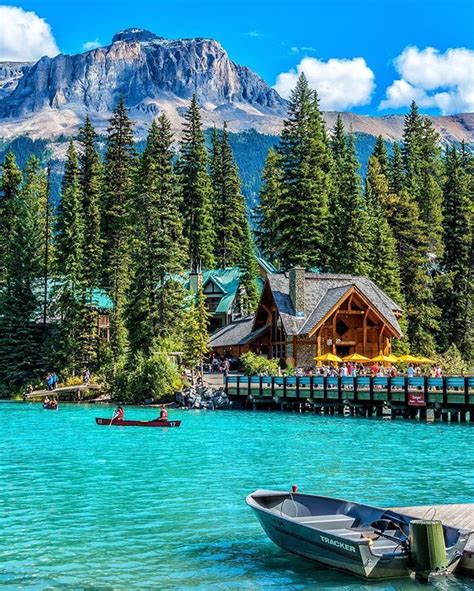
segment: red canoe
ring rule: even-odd
[[[160,421],[156,420],[150,421],[123,420],[112,420],[108,418],[96,418],[96,422],[98,425],[109,426],[128,426],[151,427],[179,427],[181,423],[181,420],[171,421]]]

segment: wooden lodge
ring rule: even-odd
[[[398,319],[402,314],[400,307],[372,281],[366,278],[347,275],[310,273],[301,268],[295,268],[286,273],[274,273],[267,276],[256,314],[228,325],[213,335],[209,344],[213,350],[222,354],[226,353],[237,357],[250,350],[305,368],[314,367],[314,357],[331,352],[341,357],[355,353],[371,358],[379,354],[391,354],[392,340],[402,335]]]

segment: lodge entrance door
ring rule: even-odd
[[[336,347],[336,353],[340,358],[350,355],[351,351],[350,350],[350,346],[338,345]]]

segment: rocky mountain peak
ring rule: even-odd
[[[138,28],[127,28],[127,29],[120,31],[114,35],[112,39],[112,43],[123,41],[129,41],[142,42],[158,40],[163,39],[152,32],[144,29]]]

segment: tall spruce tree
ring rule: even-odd
[[[209,340],[208,331],[210,316],[206,306],[206,299],[201,285],[199,285],[198,290],[191,307],[188,312],[188,318],[186,324],[183,350],[185,363],[187,367],[202,369],[203,360],[209,349]]]
[[[15,157],[12,152],[8,152],[1,168],[0,214],[0,285],[6,280],[8,251],[11,244],[11,229],[13,225],[15,213],[15,200],[19,193],[22,180],[22,174],[16,162]]]
[[[393,146],[393,152],[392,156],[389,160],[389,172],[388,176],[389,182],[390,192],[394,194],[399,194],[404,187],[405,179],[402,151],[399,144],[396,142]]]
[[[190,106],[185,115],[185,121],[180,149],[180,156],[178,164],[179,175],[182,197],[182,212],[184,220],[184,229],[189,251],[188,261],[192,270],[203,268],[212,268],[215,263],[214,253],[215,237],[212,214],[212,184],[208,169],[209,161],[205,143],[199,107],[196,96],[193,95]]]
[[[142,352],[148,355],[152,353],[159,339],[168,338],[178,340],[181,336],[184,310],[185,290],[177,277],[184,269],[187,257],[187,248],[183,235],[183,228],[179,205],[176,177],[173,167],[173,136],[170,123],[164,113],[150,127],[146,145],[140,164],[135,201],[135,239],[132,257],[134,275],[128,303],[128,323],[130,339],[130,346],[132,353]]]
[[[403,141],[403,154],[405,170],[405,187],[411,196],[416,200],[420,210],[421,218],[425,225],[431,252],[438,256],[442,255],[442,189],[441,184],[442,166],[440,145],[440,139],[430,120],[420,115],[416,103],[412,102],[410,111],[405,118]]]
[[[446,177],[443,200],[444,254],[442,261],[442,273],[438,300],[442,310],[440,337],[441,348],[444,352],[454,343],[466,359],[471,360],[474,352],[474,311],[473,302],[474,280],[473,274],[474,264],[474,207],[472,173],[469,163],[469,156],[460,152],[454,147],[447,150],[446,161]]]
[[[121,98],[111,119],[108,131],[103,190],[103,205],[101,222],[103,243],[103,282],[112,300],[114,307],[110,317],[110,342],[115,363],[124,352],[127,341],[125,322],[125,312],[126,296],[130,279],[130,251],[131,217],[136,159],[136,155],[133,137],[133,127],[124,102]]]
[[[58,310],[61,320],[55,331],[54,340],[55,361],[64,373],[74,375],[85,365],[91,364],[95,359],[96,335],[95,316],[90,306],[87,305],[88,296],[84,272],[85,261],[84,254],[84,231],[80,172],[77,153],[74,144],[70,142],[68,150],[56,228],[56,254],[55,261],[56,273],[59,281],[57,292]]]
[[[256,236],[257,244],[263,256],[276,265],[280,265],[275,250],[276,245],[279,240],[277,234],[277,222],[281,196],[282,174],[279,155],[272,147],[268,152],[264,168],[262,172],[262,185],[260,191],[260,199],[256,211],[256,228],[255,232]]]
[[[245,199],[241,191],[238,169],[234,161],[226,124],[224,124],[221,134],[213,134],[212,165],[213,201],[214,225],[216,229],[215,258],[217,266],[223,268],[238,265],[241,261],[244,242],[247,238],[247,220]]]
[[[258,304],[259,295],[257,285],[257,281],[258,271],[254,243],[249,224],[246,220],[245,229],[245,235],[241,247],[241,251],[239,255],[240,279],[241,279],[239,297],[239,304],[242,315],[247,315],[254,312]]]
[[[389,158],[385,142],[380,134],[377,138],[375,146],[372,155],[376,157],[379,163],[381,169],[382,175],[383,173],[388,180],[389,177],[390,165]]]
[[[404,300],[401,291],[400,270],[396,242],[391,228],[388,222],[386,213],[389,208],[394,197],[389,192],[388,180],[377,156],[373,155],[369,159],[365,185],[365,192],[369,216],[369,222],[371,234],[369,244],[369,259],[370,263],[368,276],[399,305],[403,308]]]
[[[39,293],[37,276],[41,265],[41,237],[37,205],[28,192],[20,191],[17,183],[19,176],[14,160],[11,156],[6,163],[7,181],[3,186],[7,191],[8,201],[9,230],[6,236],[4,263],[4,284],[0,293],[0,381],[11,391],[38,377],[44,372],[43,355],[44,332],[42,324],[38,322],[41,312],[41,301]]]
[[[326,264],[331,271],[361,275],[368,275],[370,262],[368,250],[370,242],[369,237],[370,230],[366,203],[364,199],[358,170],[360,165],[357,160],[354,143],[352,135],[347,136],[340,116],[338,116],[331,142],[334,162],[334,189],[330,203],[330,221],[328,229],[328,258]]]
[[[80,129],[78,137],[79,149],[80,178],[81,194],[81,206],[83,222],[84,279],[88,288],[91,289],[100,285],[102,276],[101,270],[102,254],[101,219],[101,213],[100,202],[101,198],[102,166],[96,146],[97,135],[88,115],[87,115],[84,124]]]
[[[326,249],[325,238],[327,233],[328,211],[328,200],[332,190],[332,159],[328,138],[319,108],[317,95],[311,89],[305,76],[301,73],[295,88],[291,94],[287,117],[285,121],[278,149],[282,170],[282,177],[280,206],[276,216],[277,238],[276,251],[284,269],[299,265],[309,268],[323,266],[326,261]]]
[[[440,312],[434,303],[433,280],[429,271],[429,257],[430,247],[425,226],[421,219],[418,205],[403,188],[391,202],[391,209],[388,214],[390,222],[397,244],[402,290],[406,303],[406,317],[408,324],[407,336],[414,352],[425,355],[431,355],[435,350],[435,336],[437,332]]]

